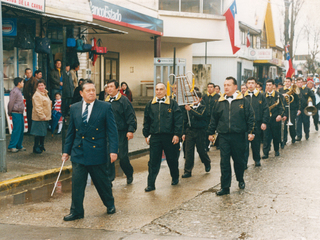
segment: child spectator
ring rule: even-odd
[[[61,95],[60,93],[56,93],[55,96],[55,102],[54,107],[53,111],[54,110],[61,113],[61,103],[62,103],[61,99]],[[61,116],[58,122],[58,129],[56,134],[60,134],[62,129],[63,123],[62,116]],[[51,130],[54,131],[54,129]]]

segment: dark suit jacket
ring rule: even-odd
[[[63,152],[71,155],[71,161],[85,165],[97,165],[107,163],[109,153],[118,153],[118,136],[117,127],[114,118],[113,112],[110,103],[100,101],[96,99],[87,126],[82,121],[82,101],[72,105],[70,109],[70,120]],[[109,150],[107,146],[107,141],[109,144]]]

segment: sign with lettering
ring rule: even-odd
[[[163,34],[163,20],[149,16],[117,5],[106,2],[102,0],[90,0],[90,4],[93,17],[95,19],[126,27],[162,36]]]
[[[44,0],[0,0],[4,3],[10,4],[23,8],[28,8],[26,9],[42,12],[44,12],[45,5]]]
[[[273,58],[272,49],[252,49],[250,52],[250,56],[255,60],[271,60]]]
[[[17,19],[15,18],[3,18],[2,21],[2,32],[3,36],[16,36],[17,34]]]

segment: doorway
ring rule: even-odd
[[[104,77],[105,83],[104,83],[105,85],[108,80],[112,80],[113,79],[119,82],[119,53],[115,52],[108,52],[108,53],[104,55]]]

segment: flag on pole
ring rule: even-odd
[[[226,18],[227,25],[230,39],[231,44],[233,53],[234,54],[238,51],[241,49],[235,45],[235,32],[238,32],[235,30],[237,30],[235,26],[237,25],[235,21],[235,19],[237,12],[236,1],[234,0],[234,1],[230,7],[224,14],[224,15]]]
[[[290,78],[294,75],[295,71],[295,69],[293,67],[292,62],[288,48],[290,47],[289,43],[286,47],[285,45],[286,57],[286,58],[288,65],[288,67],[286,77],[290,77]]]
[[[251,45],[250,38],[250,34],[248,29],[247,38],[247,42],[246,45],[248,49]]]

